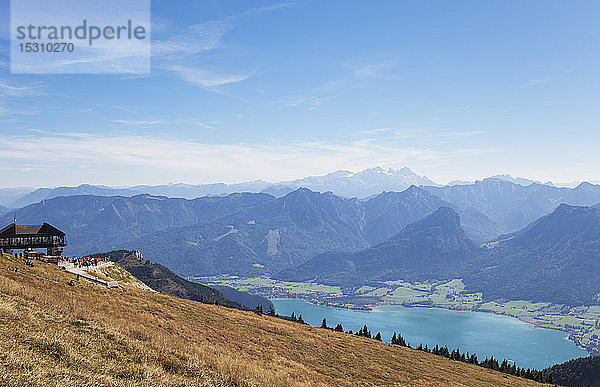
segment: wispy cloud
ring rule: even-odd
[[[540,79],[534,79],[530,80],[525,84],[528,86],[536,86],[542,84],[547,83],[557,78],[555,77],[549,77]]]
[[[374,129],[364,130],[357,133],[359,135],[363,136],[367,136],[378,135],[384,133],[389,133],[393,131],[393,129],[391,128],[378,128]]]
[[[424,140],[428,141],[435,140],[439,140],[444,141],[482,135],[487,132],[483,130],[451,130],[439,128],[431,129],[430,128],[424,129],[421,128],[411,129],[376,128],[376,129],[363,130],[355,133],[354,136],[358,138],[390,140],[397,141],[412,140],[410,141]]]
[[[173,73],[179,78],[189,83],[211,91],[221,93],[218,87],[244,81],[253,76],[254,70],[232,71],[221,70],[215,71],[197,63],[204,53],[223,48],[223,37],[234,28],[236,24],[245,18],[267,12],[289,7],[295,3],[287,2],[270,6],[253,8],[240,14],[229,16],[219,20],[213,20],[189,26],[183,31],[166,39],[154,41],[152,48],[153,56],[156,66]]]
[[[348,90],[368,87],[382,81],[388,81],[394,79],[396,75],[393,70],[400,61],[397,59],[386,59],[369,63],[345,62],[338,65],[341,71],[338,78],[332,79],[314,87],[305,93],[293,95],[274,102],[282,105],[293,106],[303,106],[310,110],[316,109],[320,107],[326,102],[335,98],[341,92]]]
[[[538,85],[552,82],[562,77],[575,71],[575,67],[569,66],[553,75],[541,78],[532,79],[527,82],[526,83],[527,86],[536,86]]]
[[[112,120],[112,122],[129,126],[150,127],[167,125],[167,121],[157,120],[126,120],[120,119],[122,120]]]
[[[240,74],[225,74],[197,68],[191,68],[180,65],[176,65],[168,68],[168,69],[176,73],[178,77],[192,84],[211,90],[219,86],[240,82],[252,77],[252,73]]]
[[[363,65],[349,64],[348,66],[355,76],[360,78],[383,79],[387,80],[395,78],[396,75],[390,71],[400,62],[396,59],[387,59],[376,63],[362,64]]]
[[[42,166],[49,169],[68,168],[73,175],[89,173],[83,169],[102,160],[103,168],[112,168],[116,171],[128,168],[138,168],[142,171],[138,179],[152,179],[155,173],[165,172],[174,179],[180,180],[185,173],[203,177],[208,181],[235,181],[258,178],[280,180],[292,177],[327,172],[334,169],[346,169],[357,170],[376,165],[399,167],[407,165],[441,164],[455,162],[465,156],[482,150],[454,149],[451,153],[414,146],[400,146],[396,143],[367,139],[330,143],[319,141],[301,141],[293,142],[271,141],[263,144],[229,143],[213,144],[133,135],[101,136],[86,134],[66,135],[8,136],[0,137],[0,158],[6,166],[23,163]],[[114,179],[123,182],[127,177],[118,175]]]
[[[225,19],[206,22],[189,26],[184,32],[175,35],[167,39],[154,41],[152,47],[154,57],[161,59],[172,59],[199,54],[205,51],[212,50],[220,47],[222,37],[232,28],[237,17],[230,17]]]
[[[18,97],[16,98],[40,95],[41,93],[42,83],[33,83],[18,85],[9,81],[0,79],[0,97]]]

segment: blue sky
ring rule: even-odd
[[[454,179],[474,179],[505,172],[542,181],[600,180],[600,130],[600,1],[308,1],[286,2],[262,1],[152,1],[152,73],[148,75],[18,75],[9,73],[9,1],[0,0],[0,174],[3,186],[51,186],[90,183],[122,186],[134,184],[236,182],[261,178],[274,181],[325,173],[339,169],[357,170],[374,166],[408,167],[441,183]]]

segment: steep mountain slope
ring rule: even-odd
[[[592,205],[600,202],[600,186],[583,183],[574,189],[556,187],[534,183],[527,186],[523,186],[500,179],[491,178],[468,185],[460,185],[440,187],[423,187],[424,189],[446,201],[465,209],[469,208],[480,212],[484,214],[501,227],[502,232],[509,233],[520,229],[539,218],[553,211],[559,204],[564,203],[572,205]]]
[[[486,244],[489,250],[486,267],[479,272],[466,278],[466,286],[473,290],[484,291],[485,298],[502,298],[544,301],[573,305],[587,305],[600,303],[600,221],[600,210],[589,207],[575,207],[562,204],[552,213],[539,219],[520,231],[500,237],[497,241]]]
[[[384,191],[402,191],[413,185],[436,185],[426,177],[417,175],[407,168],[385,170],[379,167],[376,167],[358,172],[343,171],[341,170],[322,176],[312,176],[290,181],[278,183],[275,185],[300,188],[305,187],[315,191],[323,192],[330,191],[337,195],[348,197],[354,197],[363,198],[373,195],[379,194]]]
[[[475,210],[458,206],[442,200],[423,189],[412,186],[402,192],[385,192],[368,200],[364,205],[366,214],[366,223],[363,233],[366,239],[372,244],[383,242],[399,232],[405,226],[429,215],[442,206],[451,207],[460,215],[461,221],[465,230],[473,240],[479,243],[489,240],[501,234],[500,228],[485,215]]]
[[[223,304],[241,308],[247,307],[246,306],[234,300],[229,299],[217,290],[200,284],[191,282],[177,276],[167,268],[159,264],[154,264],[144,259],[139,252],[120,250],[106,253],[92,254],[93,258],[107,259],[119,265],[145,284],[151,289],[175,296],[195,301],[199,301]]]
[[[432,213],[441,207],[448,204],[439,198],[413,185],[403,192],[385,192],[368,200],[364,205],[366,214],[364,233],[366,239],[372,244],[376,244],[384,241],[396,234],[405,226],[423,218]]]
[[[69,246],[64,252],[68,254],[80,255],[116,249],[129,240],[174,226],[188,225],[211,220],[272,200],[271,196],[264,194],[233,194],[225,197],[206,197],[193,200],[175,199],[145,195],[131,197],[75,196],[50,199],[14,211],[20,224],[36,224],[45,221],[67,233]],[[0,218],[0,224],[13,223],[13,212]]]
[[[1,205],[0,206],[0,215],[3,215],[9,212],[9,209],[8,208]]]
[[[32,269],[20,261],[0,256],[0,267],[19,267],[19,272],[0,270],[0,384],[38,386],[59,384],[63,386],[100,385],[123,386],[140,385],[189,386],[232,385],[249,386],[334,385],[338,386],[375,385],[540,386],[534,382],[418,351],[348,334],[308,326],[251,312],[200,303],[163,294],[136,289],[109,289],[83,281],[75,286],[67,285],[73,276],[52,265],[40,264]]]
[[[480,250],[468,237],[461,227],[459,216],[450,208],[442,207],[424,219],[407,226],[398,234],[389,240],[378,245],[358,252],[330,252],[318,255],[296,268],[280,272],[277,277],[283,280],[303,281],[314,280],[319,283],[352,285],[353,286],[371,281],[381,281],[402,279],[408,281],[422,281],[434,279],[460,278],[464,274],[480,264]]]
[[[600,357],[587,357],[572,360],[561,364],[555,365],[545,370],[546,374],[551,374],[555,383],[565,386],[581,386],[600,387]]]
[[[225,286],[206,286],[193,282],[188,281],[178,276],[162,265],[149,262],[137,251],[120,250],[107,253],[95,254],[91,257],[106,258],[124,268],[149,287],[154,290],[190,300],[224,304],[239,307],[254,309],[258,306],[262,306],[265,312],[273,305],[271,301],[264,297]]]
[[[131,246],[158,260],[182,275],[209,275],[226,273],[231,274],[253,275],[274,272],[303,262],[315,254],[334,249],[359,249],[369,245],[361,235],[361,229],[364,224],[364,212],[358,200],[343,199],[330,193],[318,193],[305,189],[299,189],[285,196],[210,222],[184,227],[174,228],[131,242]]]

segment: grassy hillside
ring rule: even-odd
[[[139,252],[133,251],[119,250],[106,253],[93,254],[91,257],[106,260],[110,260],[126,270],[150,288],[164,293],[191,300],[230,305],[239,308],[246,309],[250,308],[240,303],[229,299],[220,292],[212,288],[196,283],[188,281],[178,276],[162,265],[153,263],[144,259]]]
[[[253,313],[181,299],[171,296],[127,286],[120,289],[108,289],[83,281],[72,287],[67,284],[74,277],[53,265],[37,264],[33,269],[11,257],[0,257],[0,385],[241,385],[348,385],[366,384],[504,386],[533,385],[537,383],[416,351],[342,333],[325,330]]]

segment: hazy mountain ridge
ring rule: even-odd
[[[600,284],[597,280],[600,275],[600,210],[591,207],[571,206],[563,204],[552,213],[539,219],[518,232],[503,236],[488,244],[487,268],[465,279],[465,285],[471,289],[481,291],[485,288],[484,297],[493,298],[526,299],[536,301],[548,301],[571,305],[588,305],[600,303]]]
[[[233,194],[223,197],[205,197],[192,200],[140,195],[132,197],[79,196],[59,197],[30,205],[14,211],[19,224],[41,224],[44,220],[67,233],[69,245],[65,252],[69,254],[80,255],[121,248],[127,241],[171,227],[193,224],[214,219],[274,199],[270,196],[265,194]],[[2,224],[13,223],[13,211],[1,218]]]
[[[373,245],[382,242],[397,234],[405,226],[423,218],[443,206],[452,208],[459,213],[463,226],[473,240],[482,243],[502,233],[500,227],[483,214],[475,210],[458,206],[443,200],[421,188],[413,186],[402,192],[385,192],[364,202],[367,215],[367,224],[364,231],[365,238]]]
[[[129,242],[132,248],[140,249],[184,275],[210,275],[225,274],[248,275],[271,274],[300,264],[318,254],[333,250],[354,251],[371,246],[396,234],[406,225],[429,215],[447,203],[419,188],[414,186],[401,193],[385,193],[363,203],[355,199],[345,199],[330,193],[320,193],[301,188],[285,196],[249,209],[210,222],[166,230]],[[482,215],[473,211],[471,218],[486,225],[492,223]],[[467,228],[475,230],[480,224],[469,223]]]
[[[404,191],[412,185],[418,186],[423,185],[437,185],[425,176],[419,176],[413,172],[408,168],[396,169],[390,168],[386,170],[380,167],[375,167],[354,173],[349,171],[340,170],[323,176],[312,176],[291,181],[276,183],[275,186],[286,186],[298,188],[303,187],[319,192],[330,191],[340,196],[363,198],[372,195],[376,195],[386,191]]]
[[[220,183],[200,184],[196,185],[188,184],[140,185],[122,188],[116,188],[104,186],[84,184],[75,187],[0,189],[0,204],[14,208],[18,208],[44,200],[51,199],[60,196],[85,195],[106,196],[134,196],[143,194],[192,199],[205,196],[221,196],[233,193],[246,192],[256,193],[263,192],[279,197],[284,196],[292,191],[303,187],[322,192],[331,191],[339,196],[352,197],[365,197],[378,194],[384,191],[402,191],[412,185],[435,185],[434,182],[423,176],[419,176],[407,168],[383,170],[380,166],[358,172],[339,171],[320,176],[312,176],[285,182],[270,183],[262,180],[230,184]]]
[[[480,260],[480,250],[468,237],[461,227],[458,214],[449,207],[441,207],[432,214],[423,219],[404,227],[401,232],[388,240],[368,249],[357,252],[330,252],[318,255],[296,268],[278,273],[277,277],[282,280],[301,281],[313,280],[319,283],[356,286],[373,281],[402,280],[415,282],[436,279],[459,278],[467,267],[472,268],[475,262]]]
[[[76,187],[41,188],[27,194],[11,203],[11,207],[16,208],[20,208],[40,201],[62,196],[88,195],[99,196],[122,196],[129,197],[137,195],[141,193],[131,189],[122,189],[104,186],[85,184],[83,184]]]
[[[171,197],[178,197],[190,199],[206,196],[219,196],[228,195],[232,193],[246,192],[253,193],[260,193],[272,185],[270,183],[260,180],[255,181],[229,184],[221,183],[215,183],[194,185],[188,184],[170,184],[153,186],[145,185],[132,186],[131,189],[139,193],[146,193],[154,195],[159,195]]]
[[[555,185],[551,182],[547,181],[549,182],[544,183],[526,178],[520,177],[514,177],[509,174],[498,174],[490,176],[490,178],[494,178],[503,180],[524,186],[527,186],[534,183],[539,184],[547,185],[549,186],[553,186]]]
[[[512,232],[520,229],[539,218],[553,211],[559,204],[564,203],[574,205],[592,205],[600,202],[600,186],[584,183],[574,188],[560,188],[534,183],[527,186],[523,186],[500,179],[491,178],[468,185],[461,185],[438,187],[423,187],[424,189],[446,201],[465,209],[469,208],[483,213],[499,226],[504,233]]]
[[[0,205],[11,208],[13,203],[17,200],[30,193],[37,189],[30,187],[18,187],[16,188],[0,188]]]
[[[368,246],[368,242],[361,237],[361,221],[364,217],[364,212],[359,202],[353,199],[344,199],[329,193],[318,193],[305,189],[299,189],[285,196],[210,222],[172,229],[131,242],[132,246],[140,249],[185,275],[196,275],[201,272],[206,275],[223,274],[235,274],[252,275],[276,271],[299,264],[314,254],[335,249],[356,249]],[[179,246],[175,250],[172,246]]]

